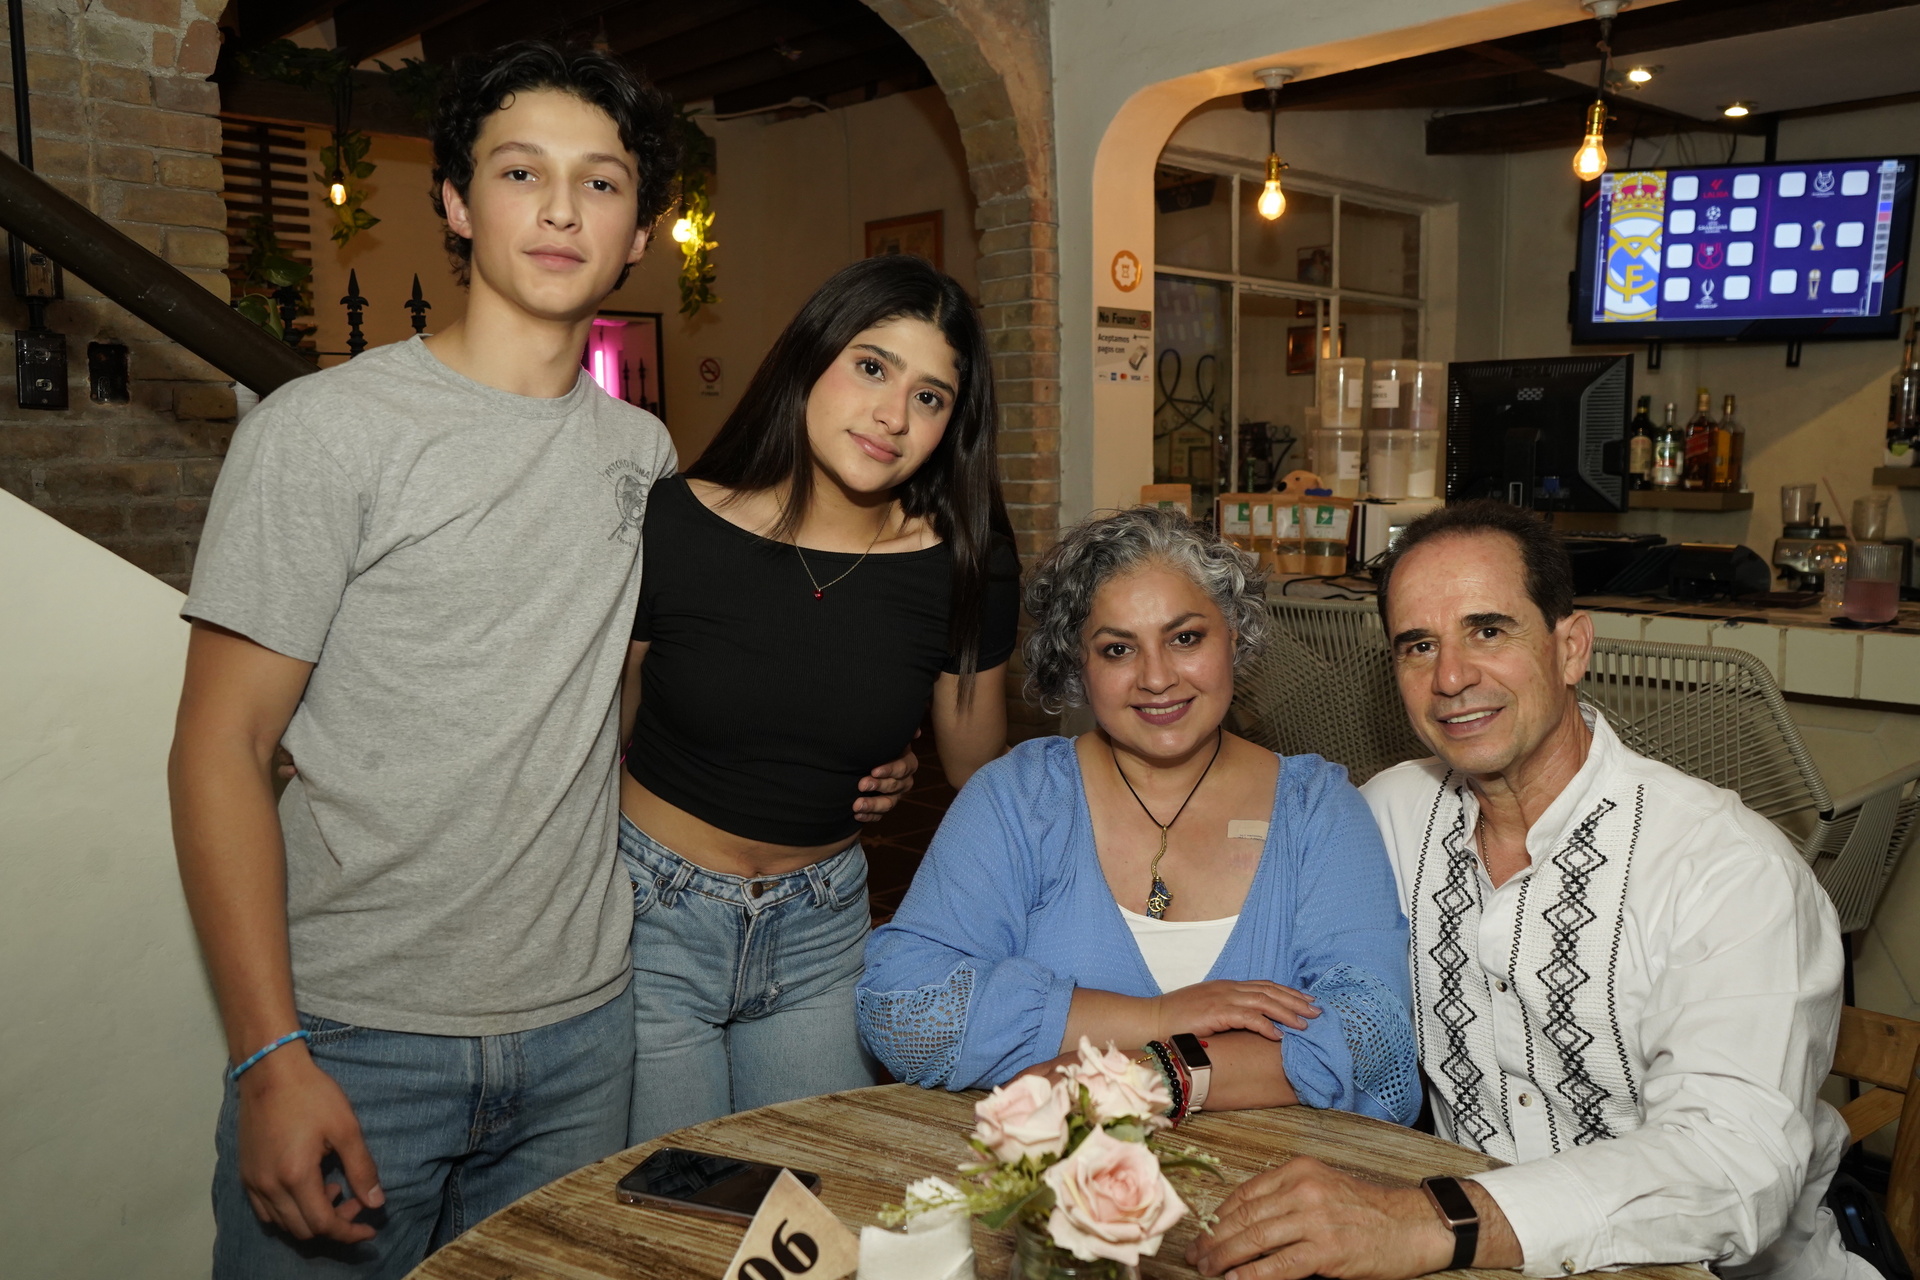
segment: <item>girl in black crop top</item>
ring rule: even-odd
[[[637,1051],[630,1143],[740,1109],[874,1083],[874,1068],[858,1042],[853,1001],[868,920],[854,806],[867,775],[903,754],[929,705],[945,772],[956,786],[1005,749],[1005,667],[1015,643],[1019,567],[998,485],[990,359],[977,313],[958,284],[918,258],[895,256],[858,261],[825,283],[779,338],[712,444],[684,475],[655,485],[644,519],[642,587],[622,708],[631,733],[622,780],[621,850],[635,887],[634,988]]]

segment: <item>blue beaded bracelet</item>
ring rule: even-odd
[[[310,1038],[310,1032],[305,1029],[300,1029],[281,1037],[257,1051],[240,1063],[229,1070],[227,1077],[230,1082],[237,1081],[240,1076],[271,1053],[297,1040]]]

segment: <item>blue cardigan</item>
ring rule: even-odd
[[[1146,998],[1161,992],[1134,942],[1098,863],[1081,772],[1071,738],[1029,740],[979,771],[954,801],[896,916],[871,936],[857,998],[861,1038],[897,1079],[955,1090],[991,1086],[1059,1053],[1072,995],[1078,986]],[[1421,1103],[1410,1017],[1408,935],[1388,858],[1370,812],[1341,767],[1314,755],[1282,757],[1267,843],[1239,917],[1208,979],[1269,980],[1309,992],[1323,1011],[1303,1032],[1280,1026],[1285,1071],[1301,1102],[1411,1124]]]

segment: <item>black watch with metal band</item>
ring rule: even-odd
[[[1423,1178],[1421,1187],[1455,1238],[1455,1248],[1448,1270],[1457,1270],[1472,1267],[1477,1250],[1480,1223],[1477,1211],[1458,1179],[1449,1176]]]

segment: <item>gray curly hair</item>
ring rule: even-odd
[[[1091,516],[1069,530],[1032,570],[1024,590],[1024,604],[1035,623],[1023,644],[1026,696],[1051,714],[1085,703],[1083,631],[1096,593],[1110,579],[1153,561],[1187,574],[1220,608],[1235,637],[1234,662],[1236,666],[1262,648],[1269,616],[1264,590],[1266,576],[1256,558],[1199,527],[1176,510],[1143,507]]]

